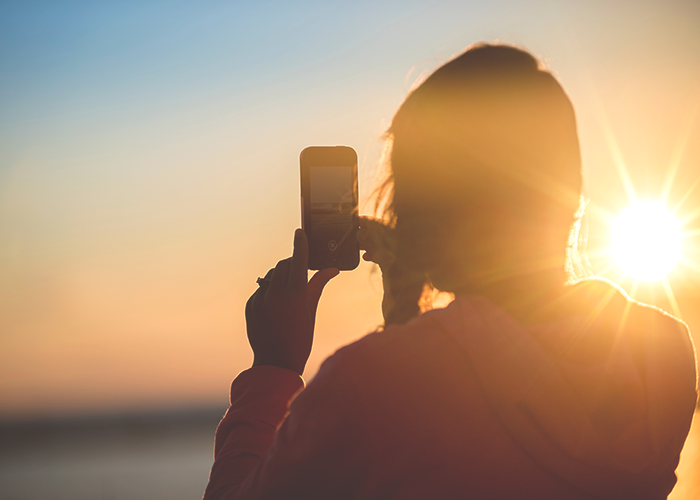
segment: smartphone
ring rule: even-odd
[[[356,268],[360,262],[359,244],[355,235],[359,226],[357,154],[353,148],[346,146],[312,146],[304,149],[300,155],[302,226],[307,236],[309,247],[309,269],[314,270],[333,267],[343,270],[351,270]]]

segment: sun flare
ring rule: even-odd
[[[671,214],[660,202],[644,201],[631,205],[620,214],[614,225],[612,237],[612,249],[617,265],[628,275],[636,280],[651,281],[662,279],[674,266],[680,255],[680,245],[681,237],[679,225]]]

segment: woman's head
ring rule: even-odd
[[[409,95],[397,112],[388,131],[391,198],[389,211],[396,224],[396,262],[389,271],[397,307],[391,312],[389,322],[403,322],[418,313],[417,303],[427,282],[444,291],[456,293],[479,293],[490,286],[507,283],[515,277],[530,276],[543,282],[563,283],[566,279],[565,266],[570,230],[578,211],[582,185],[580,154],[574,113],[571,103],[556,79],[527,52],[508,46],[478,45],[438,69]]]

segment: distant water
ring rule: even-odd
[[[186,500],[198,499],[202,496],[213,460],[213,445],[216,426],[223,415],[223,408],[181,412],[166,412],[155,414],[6,423],[0,424],[0,498],[4,500],[44,499],[69,500]]]
[[[197,500],[202,496],[213,460],[213,446],[215,429],[224,412],[223,408],[168,413],[8,423],[0,423],[0,499],[5,500]],[[700,500],[700,413],[696,413],[693,428],[682,454],[678,470],[679,482],[668,500]]]

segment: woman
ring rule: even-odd
[[[252,368],[240,374],[231,386],[231,406],[216,432],[215,461],[204,498],[475,498],[664,499],[675,485],[675,471],[696,403],[696,378],[693,346],[686,325],[661,311],[635,302],[607,280],[571,280],[582,184],[580,155],[573,106],[556,80],[529,53],[507,46],[478,45],[441,67],[409,95],[394,117],[388,135],[390,177],[384,188],[391,196],[384,219],[392,229],[366,219],[359,234],[367,259],[377,262],[383,270],[385,328],[343,348],[327,360],[305,391],[300,377],[311,349],[315,311],[323,286],[338,270],[321,270],[307,283],[307,243],[302,230],[295,232],[294,257],[280,262],[245,307],[249,339],[256,357]],[[452,293],[456,298],[448,307],[422,313],[433,290]]]

